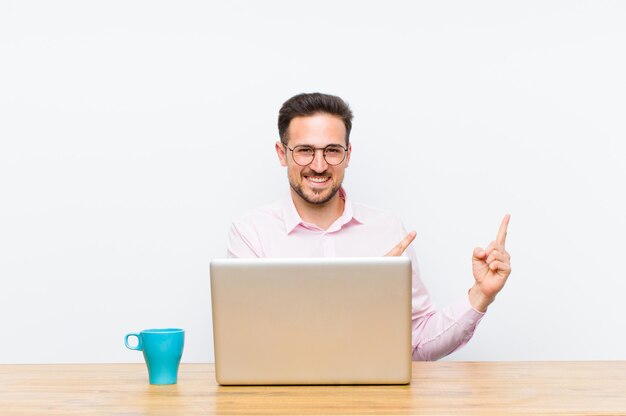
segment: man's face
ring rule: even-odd
[[[330,165],[325,161],[322,151],[316,151],[313,161],[308,166],[300,166],[294,162],[292,152],[284,147],[281,142],[276,142],[276,150],[282,166],[286,166],[288,170],[288,175],[291,188],[298,196],[308,203],[318,205],[325,204],[334,197],[341,186],[345,170],[348,166],[351,150],[350,146],[343,162],[338,165]],[[346,129],[341,118],[323,113],[310,116],[296,117],[291,121],[287,130],[288,146],[292,149],[299,145],[306,145],[318,148],[323,148],[331,144],[345,146]]]

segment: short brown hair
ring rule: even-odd
[[[349,142],[349,136],[351,131],[353,114],[349,106],[344,100],[337,96],[319,93],[303,93],[292,97],[284,102],[279,112],[278,121],[278,125],[279,135],[282,143],[288,143],[287,130],[292,119],[299,116],[310,116],[319,113],[326,113],[341,118],[346,128],[346,136],[345,138],[346,146]]]

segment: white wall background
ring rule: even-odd
[[[123,334],[150,327],[179,326],[188,330],[184,362],[213,361],[208,259],[224,255],[229,222],[244,212],[282,196],[288,190],[286,176],[274,154],[277,112],[282,102],[296,93],[319,91],[341,95],[354,107],[353,154],[345,185],[355,200],[397,212],[419,234],[415,245],[432,299],[440,306],[463,296],[472,283],[470,260],[473,247],[493,240],[503,213],[512,213],[508,242],[514,272],[469,345],[448,359],[458,360],[626,359],[624,244],[626,201],[623,182],[626,177],[626,3],[617,1],[443,2],[141,1],[0,1],[0,363],[80,362],[137,362],[142,355],[123,348]]]

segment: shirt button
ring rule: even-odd
[[[474,323],[474,320],[471,319],[467,322],[471,325],[475,324]]]

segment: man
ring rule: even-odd
[[[474,284],[458,303],[439,310],[435,309],[421,280],[416,256],[410,245],[416,235],[414,231],[407,234],[401,222],[391,214],[351,201],[341,185],[351,157],[352,148],[349,139],[352,123],[352,111],[340,97],[317,93],[296,95],[284,103],[279,113],[278,124],[280,140],[274,146],[281,165],[286,167],[291,189],[289,198],[258,209],[236,222],[231,227],[228,250],[229,257],[326,257],[408,255],[412,262],[412,339],[414,360],[436,360],[451,353],[467,343],[488,307],[505,283],[511,271],[509,254],[504,249],[509,216],[504,217],[496,239],[484,249],[476,248],[473,253],[473,266]]]

